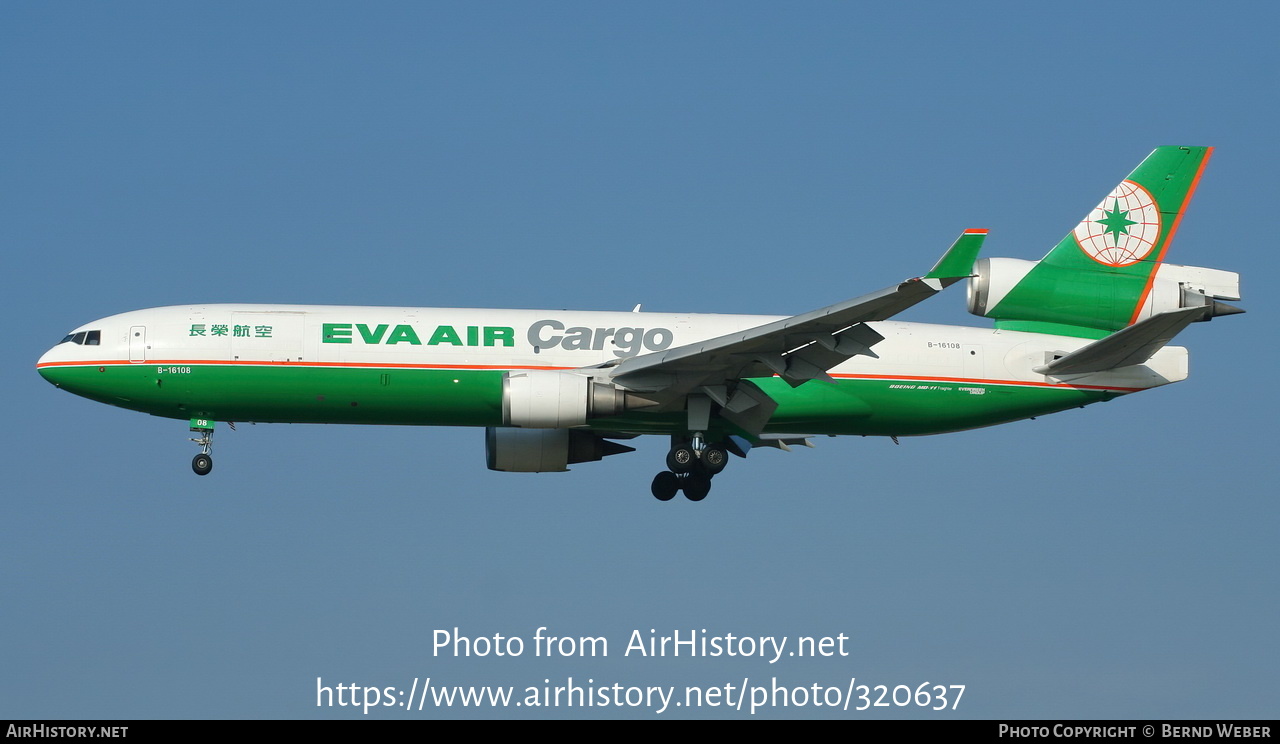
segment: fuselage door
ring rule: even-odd
[[[142,362],[146,361],[146,326],[134,326],[129,329],[129,362]]]

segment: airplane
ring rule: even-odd
[[[1188,376],[1187,351],[1167,344],[1190,323],[1241,312],[1238,273],[1167,263],[1164,257],[1213,150],[1208,147],[1158,147],[1041,260],[977,257],[988,230],[966,229],[929,272],[863,296],[790,317],[633,312],[238,304],[199,304],[138,310],[96,320],[76,328],[40,358],[36,369],[52,385],[87,399],[187,422],[200,449],[191,466],[201,476],[211,472],[215,422],[374,424],[484,427],[487,467],[506,472],[552,472],[633,450],[623,442],[644,434],[670,437],[666,466],[650,483],[655,498],[703,500],[730,458],[761,447],[788,449],[821,435],[916,436],[974,429],[1071,409],[1183,380]],[[892,317],[963,279],[970,313],[994,320],[993,329],[892,321]]]

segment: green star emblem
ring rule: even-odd
[[[1106,228],[1104,233],[1112,234],[1114,242],[1117,246],[1120,235],[1129,235],[1128,226],[1138,223],[1126,218],[1129,211],[1120,209],[1118,199],[1115,199],[1112,211],[1103,210],[1106,218],[1095,221]]]

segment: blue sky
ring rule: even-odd
[[[0,456],[8,486],[0,510],[0,716],[26,718],[363,718],[350,708],[316,708],[316,680],[383,688],[430,676],[439,684],[541,686],[544,679],[626,685],[823,684],[966,684],[958,711],[765,707],[756,717],[1273,718],[1279,603],[1273,369],[1273,301],[1261,281],[1274,274],[1275,11],[1261,3],[1203,4],[849,3],[437,3],[6,4],[0,11],[0,92],[4,99],[0,209],[8,430]],[[1103,405],[981,431],[919,439],[823,439],[817,448],[734,461],[704,503],[658,503],[647,492],[665,443],[562,474],[502,474],[485,470],[481,431],[262,424],[218,433],[214,474],[196,478],[184,424],[102,406],[55,390],[34,373],[34,360],[72,326],[124,310],[195,301],[603,309],[796,314],[923,273],[962,228],[990,228],[985,254],[1038,259],[1157,144],[1217,146],[1168,259],[1241,272],[1249,314],[1195,325],[1178,338],[1193,354],[1189,381]],[[760,636],[849,636],[847,658],[624,658],[629,633],[650,630]],[[541,625],[558,635],[607,637],[607,659],[433,657],[433,630],[530,638]],[[367,717],[749,717],[726,709],[373,709]],[[903,318],[977,326],[956,287]]]

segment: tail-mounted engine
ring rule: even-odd
[[[1014,258],[982,258],[975,263],[975,275],[969,279],[967,297],[969,313],[1002,321],[1032,321],[1113,330],[1163,312],[1190,307],[1206,307],[1204,319],[1243,311],[1222,301],[1239,299],[1239,274],[1220,270],[1161,263],[1147,292],[1147,277],[1096,270],[1082,270]]]

